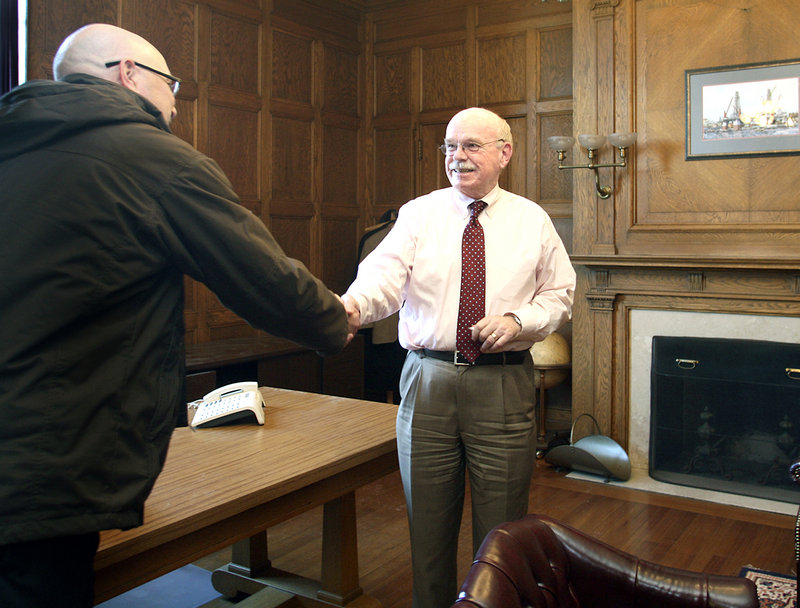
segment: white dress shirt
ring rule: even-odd
[[[410,350],[425,349],[454,351],[460,290],[462,234],[469,219],[468,205],[473,201],[451,187],[435,191],[410,201],[401,207],[394,227],[379,245],[360,263],[356,279],[346,292],[358,302],[362,324],[374,322],[400,310],[398,336],[401,345]],[[516,341],[508,344],[508,350],[523,350],[543,339],[570,318],[575,285],[575,273],[563,244],[546,212],[534,202],[496,187],[483,199],[488,205],[478,218],[484,230],[486,255],[486,315],[516,314],[522,323],[523,331]]]

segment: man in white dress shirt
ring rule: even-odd
[[[394,228],[360,265],[357,277],[343,297],[349,309],[361,323],[374,322],[399,310],[399,341],[409,352],[400,379],[401,401],[397,422],[398,451],[409,519],[414,583],[413,608],[446,608],[457,598],[456,554],[465,490],[465,469],[469,475],[472,504],[473,552],[493,526],[526,515],[535,454],[535,389],[530,347],[570,319],[576,277],[564,246],[546,212],[535,203],[498,187],[499,176],[511,158],[513,147],[510,127],[500,116],[479,107],[457,112],[448,125],[442,150],[451,187],[432,192],[402,205]],[[470,218],[470,204],[479,200],[486,204],[478,216],[485,240],[485,314],[471,326],[471,337],[481,351],[473,363],[456,350],[456,328],[459,311],[462,261],[462,235]]]

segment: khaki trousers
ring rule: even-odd
[[[518,519],[527,513],[529,491],[535,458],[535,390],[532,361],[529,356],[523,364],[509,365],[459,366],[412,351],[406,358],[400,383],[402,397],[397,420],[398,455],[407,506],[411,541],[414,608],[446,608],[454,602],[459,584],[457,577],[457,546],[465,493],[465,470],[469,476],[472,510],[473,555],[493,527],[503,522]]]

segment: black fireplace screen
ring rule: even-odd
[[[800,499],[800,487],[792,482],[788,471],[790,465],[800,454],[800,344],[784,343],[756,340],[657,336],[653,338],[651,380],[650,476],[664,482],[795,503]]]

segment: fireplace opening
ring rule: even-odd
[[[652,478],[663,482],[794,503],[800,500],[800,489],[789,477],[789,465],[800,456],[800,344],[738,339],[655,336],[653,340],[651,371],[651,409],[649,471]]]

